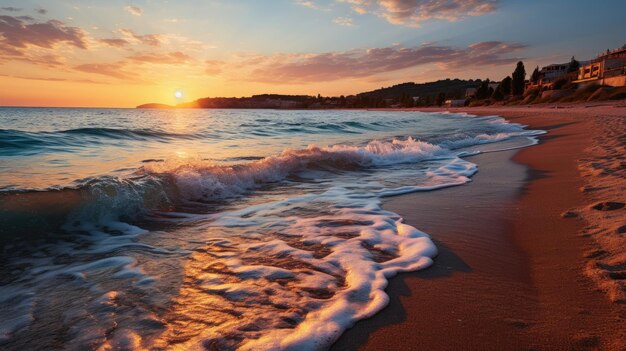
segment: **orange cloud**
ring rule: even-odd
[[[384,18],[389,22],[395,24],[411,26],[419,26],[420,22],[430,19],[438,19],[450,21],[454,21],[467,16],[478,16],[490,13],[496,10],[498,0],[340,0],[351,4],[354,11],[360,14],[369,13],[375,14]]]
[[[144,63],[167,64],[178,64],[185,63],[192,60],[192,57],[181,52],[177,51],[164,54],[149,53],[143,54],[139,54],[127,57],[129,59],[137,62]]]
[[[436,64],[452,69],[471,67],[495,66],[513,63],[521,58],[508,56],[526,47],[525,44],[491,41],[487,42],[476,43],[464,48],[428,44],[412,48],[408,48],[396,46],[339,52],[330,52],[318,54],[280,54],[269,56],[257,56],[244,59],[239,65],[251,68],[248,80],[288,84],[293,83],[332,81],[347,78],[361,78],[423,65]]]
[[[153,46],[158,46],[161,44],[162,38],[159,34],[150,34],[140,35],[136,33],[129,29],[122,29],[119,31],[129,38],[139,42],[146,45]]]
[[[205,69],[205,73],[209,75],[216,75],[222,72],[222,67],[223,67],[225,63],[223,61],[217,60],[206,60],[205,62],[206,66]]]
[[[137,75],[133,73],[129,73],[124,71],[125,65],[123,62],[118,62],[114,63],[105,63],[83,64],[72,67],[76,70],[87,73],[97,74],[115,78],[122,80],[133,80],[137,79]]]
[[[104,39],[100,39],[99,41],[109,46],[118,48],[123,47],[129,44],[127,40],[119,38],[106,38]]]
[[[51,48],[60,43],[65,43],[72,46],[83,49],[87,48],[85,32],[79,28],[66,26],[63,22],[56,20],[51,20],[39,23],[32,22],[32,18],[22,16],[18,17],[6,16],[0,16],[0,35],[2,36],[0,43],[6,46],[10,46],[16,48],[25,48],[28,46],[36,46],[44,48]]]
[[[0,74],[0,77],[5,77],[26,80],[44,81],[55,82],[74,82],[85,83],[102,84],[102,82],[86,79],[71,79],[65,78],[47,77],[25,76]]]

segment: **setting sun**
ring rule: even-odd
[[[175,98],[178,99],[182,98],[183,97],[183,93],[180,91],[176,91],[174,94]]]

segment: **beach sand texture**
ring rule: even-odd
[[[424,193],[406,195],[387,201],[386,207],[403,215],[407,223],[419,226],[432,235],[441,252],[431,269],[400,276],[390,282],[391,305],[371,319],[359,322],[334,345],[334,350],[424,350],[626,350],[626,309],[623,300],[626,263],[623,227],[626,223],[624,181],[624,123],[626,112],[622,102],[596,105],[573,104],[563,106],[471,108],[452,111],[481,115],[500,115],[512,121],[548,131],[539,145],[514,152],[486,154],[471,158],[481,169],[469,185],[432,194]]]

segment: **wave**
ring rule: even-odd
[[[7,129],[0,129],[0,152],[7,153],[7,155],[15,154],[22,155],[36,153],[47,150],[62,151],[67,148],[90,146],[94,144],[98,144],[123,140],[144,141],[148,140],[161,141],[167,141],[177,139],[193,139],[201,137],[194,134],[184,134],[170,133],[162,131],[149,129],[127,129],[105,128],[77,128],[66,130],[49,132],[51,131],[30,132]]]
[[[197,137],[195,134],[187,134],[173,133],[150,129],[126,129],[104,128],[78,128],[57,132],[55,133],[68,134],[89,135],[101,137],[118,138],[125,138],[137,140],[143,140],[143,138],[160,138],[165,139],[176,138],[191,139]]]
[[[250,133],[254,135],[264,136],[275,135],[282,135],[286,133],[326,134],[330,133],[345,134],[361,134],[370,131],[383,130],[387,128],[391,128],[397,126],[398,122],[366,122],[354,121],[320,122],[284,122],[286,121],[275,122],[265,119],[238,124],[242,128],[248,128]],[[259,129],[263,129],[261,132]]]
[[[167,179],[175,185],[181,195],[187,200],[200,201],[208,201],[224,199],[243,194],[259,185],[281,181],[292,175],[308,170],[327,170],[350,171],[371,167],[378,167],[403,163],[414,163],[427,159],[455,157],[442,147],[410,138],[403,140],[394,140],[390,142],[372,141],[364,146],[337,145],[328,147],[320,147],[312,145],[305,149],[284,151],[280,154],[243,164],[232,165],[218,165],[208,162],[182,163],[168,162],[148,164],[143,167],[142,172]]]
[[[130,177],[125,178],[109,176],[79,180],[73,187],[47,189],[36,191],[25,189],[0,190],[0,225],[6,230],[24,222],[24,216],[29,214],[34,218],[43,218],[48,213],[52,218],[95,221],[124,219],[132,220],[154,210],[174,209],[188,203],[213,203],[242,196],[260,187],[284,181],[307,172],[350,172],[373,168],[382,168],[403,164],[411,164],[432,160],[452,159],[470,154],[451,150],[463,147],[496,142],[515,136],[537,135],[537,131],[521,131],[518,126],[514,131],[492,134],[483,134],[458,140],[443,141],[436,145],[410,137],[388,141],[374,140],[360,146],[342,144],[324,147],[312,145],[304,149],[288,149],[276,155],[232,165],[219,164],[206,160],[180,163],[168,160],[161,162],[146,162]],[[382,196],[411,191],[437,188],[442,184],[429,184],[427,188],[403,185],[402,190],[380,191]],[[94,133],[98,135],[117,133],[105,128],[67,130],[59,133]],[[141,132],[133,131],[135,136],[156,134],[148,131]]]
[[[206,348],[252,350],[275,349],[318,349],[328,347],[347,328],[381,310],[389,300],[384,290],[389,278],[398,273],[426,268],[438,252],[428,235],[404,223],[399,215],[381,208],[381,198],[416,191],[426,191],[468,183],[477,166],[461,157],[477,152],[464,147],[535,135],[518,127],[503,126],[491,134],[463,132],[427,142],[410,137],[385,141],[376,140],[360,145],[309,146],[301,149],[288,149],[268,157],[244,157],[228,159],[229,165],[200,159],[178,163],[167,159],[147,159],[128,177],[105,176],[78,180],[73,186],[35,191],[27,189],[0,191],[0,233],[15,233],[18,240],[39,230],[46,235],[42,245],[13,245],[10,253],[19,260],[7,269],[20,278],[0,288],[0,343],[10,343],[14,339],[43,340],[48,336],[36,334],[40,328],[25,329],[51,311],[45,301],[52,301],[63,314],[63,327],[69,330],[64,349],[81,349],[96,336],[104,348],[126,348],[130,339],[157,347],[176,345],[184,349]],[[180,321],[187,323],[198,334],[180,335]],[[101,325],[116,325],[112,330],[101,329]],[[139,300],[144,301],[139,308],[130,308]],[[49,241],[51,233],[62,236]],[[164,310],[162,301],[172,302]]]

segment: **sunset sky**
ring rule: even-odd
[[[346,95],[408,81],[422,82],[446,78],[489,78],[498,80],[511,73],[517,60],[523,59],[529,72],[537,65],[569,61],[572,55],[581,60],[593,58],[597,53],[626,44],[626,0],[587,1],[557,0],[498,1],[494,0],[210,0],[173,1],[147,0],[126,1],[64,0],[37,1],[25,0],[0,0],[0,105],[132,107],[145,102],[175,103],[210,96],[244,96],[263,93]],[[181,98],[175,99],[175,91],[183,92]]]

